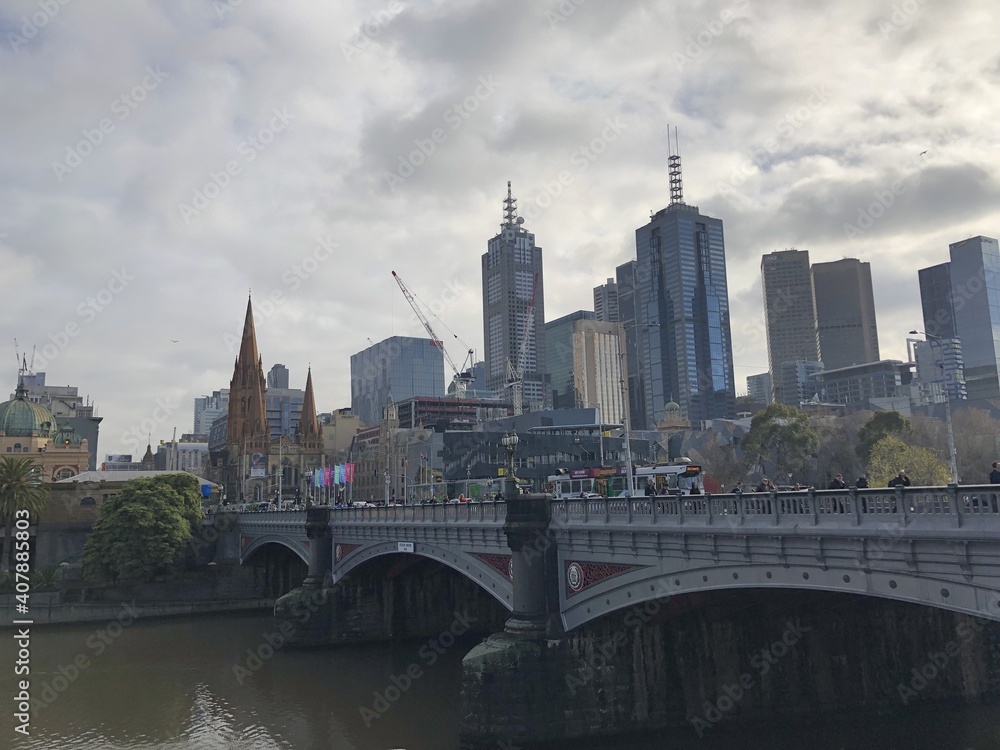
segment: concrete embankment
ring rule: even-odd
[[[129,599],[116,602],[105,601],[76,603],[59,603],[57,594],[39,594],[30,597],[27,614],[18,613],[14,595],[0,595],[0,627],[13,627],[13,621],[27,619],[38,625],[114,621],[124,617],[140,619],[148,618],[188,616],[231,612],[273,609],[274,600],[269,598],[230,600],[210,600],[177,602],[145,602]]]

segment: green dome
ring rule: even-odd
[[[57,431],[56,421],[51,412],[41,405],[28,401],[26,388],[21,383],[17,389],[15,399],[0,404],[0,433],[8,437],[52,437]]]
[[[82,443],[82,438],[72,427],[67,425],[60,428],[53,437],[53,443],[58,446],[70,446],[79,447]]]
[[[679,404],[673,401],[669,401],[664,408],[665,413],[681,413],[681,408]]]

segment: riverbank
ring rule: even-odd
[[[30,597],[27,614],[19,613],[14,594],[0,595],[0,628],[11,627],[14,620],[31,620],[32,624],[39,625],[102,622],[119,619],[125,609],[135,619],[157,618],[226,613],[240,611],[256,611],[273,610],[274,600],[270,598],[257,598],[230,600],[168,601],[164,602],[127,600],[116,602],[101,601],[91,602],[59,603],[57,593],[37,594]]]

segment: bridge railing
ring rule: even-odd
[[[331,513],[331,523],[348,522],[375,523],[426,523],[431,524],[444,523],[503,523],[506,518],[506,502],[487,502],[406,505],[335,509]]]
[[[921,487],[850,490],[819,490],[719,495],[697,495],[552,501],[552,516],[556,523],[566,524],[635,523],[639,524],[756,525],[862,525],[896,519],[905,524],[923,519],[938,525],[962,526],[968,523],[985,522],[1000,529],[1000,485]]]

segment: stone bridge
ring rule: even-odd
[[[436,560],[475,582],[515,614],[514,620],[539,626],[544,614],[557,617],[566,632],[620,609],[673,595],[737,588],[784,588],[839,592],[911,602],[1000,621],[1000,488],[992,486],[956,486],[618,499],[553,500],[544,496],[516,496],[509,502],[337,509],[241,514],[239,524],[242,563],[266,544],[281,544],[309,563],[313,583],[331,576],[333,584],[374,558],[391,554],[411,554]]]

